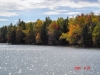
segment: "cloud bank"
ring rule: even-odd
[[[70,17],[77,16],[75,15],[83,13],[86,14],[92,12],[93,12],[97,15],[100,14],[100,0],[0,0],[0,25],[7,25],[11,23],[14,23],[15,24],[17,19],[19,19],[19,18],[25,21],[26,22],[32,21],[36,21],[39,18],[43,20],[46,16],[48,16],[53,19],[57,19],[59,17],[63,17],[65,18],[66,16]]]
[[[32,10],[33,9],[41,9],[45,8],[50,10],[46,12],[43,13],[46,14],[51,15],[52,14],[53,15],[58,14],[62,14],[62,12],[65,14],[78,13],[73,11],[69,12],[65,12],[68,10],[60,10],[62,9],[58,10],[57,9],[61,7],[66,7],[67,9],[67,7],[76,9],[80,8],[81,9],[85,8],[94,7],[100,8],[100,0],[0,0],[0,8],[1,6],[0,11],[1,11],[0,16],[4,16],[9,17],[13,16],[17,16],[21,13],[15,12],[14,11]],[[12,11],[14,12],[11,12]]]

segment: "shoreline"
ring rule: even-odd
[[[41,44],[17,44],[5,43],[0,43],[0,44],[13,45],[32,45],[36,46],[34,45],[39,46],[51,46],[62,47],[66,47],[79,48],[100,48],[100,47],[92,46],[86,46],[74,45],[50,45],[52,44],[48,45],[50,44],[45,45]]]

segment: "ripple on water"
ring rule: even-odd
[[[9,74],[10,75],[12,75],[11,71]]]
[[[100,75],[99,68],[100,70],[100,64],[99,66],[100,58],[100,52],[99,50],[95,51],[93,50],[89,50],[87,51],[86,49],[74,50],[74,48],[63,47],[59,47],[59,50],[58,47],[46,46],[47,47],[38,46],[18,45],[5,45],[4,47],[0,46],[1,50],[0,51],[0,75],[4,75],[2,74],[9,75],[75,75]],[[90,71],[86,71],[82,70],[78,71],[73,70],[74,68],[74,66],[78,66],[83,65],[85,65],[80,67],[83,67],[89,65],[90,65],[91,69]],[[9,74],[6,74],[7,73]]]

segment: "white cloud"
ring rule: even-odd
[[[47,0],[0,0],[0,7],[3,7],[1,8],[0,9],[1,10],[20,10],[31,9],[42,8],[55,9],[61,6],[64,7],[68,7],[66,6],[73,8],[77,8],[92,7],[99,7],[100,9],[100,2],[96,3],[86,2],[87,1],[84,2],[80,1],[82,2],[77,1],[77,3],[71,0],[49,0],[51,1]]]
[[[58,15],[59,13],[51,11],[43,13],[46,15]]]
[[[50,11],[43,13],[46,15],[55,15],[62,14],[65,15],[63,14],[67,15],[66,14],[70,15],[74,15],[81,14],[81,12],[71,12],[67,10],[53,10],[55,11]]]
[[[13,16],[18,16],[20,14],[17,12],[11,12],[5,11],[1,11],[0,14],[0,16],[10,17]]]
[[[70,1],[68,0],[67,2],[66,0],[62,0],[56,4],[57,6],[63,6],[63,7],[66,7],[67,6],[72,8],[84,8],[84,7],[99,7],[100,8],[100,3],[91,3],[91,2],[86,2],[86,1],[85,2],[77,2],[77,3],[73,1],[70,0]],[[58,3],[59,3],[59,4]],[[57,4],[58,4],[58,5]]]
[[[85,0],[84,2],[77,0],[79,1],[75,2],[72,0],[0,0],[0,11],[4,11],[4,13],[2,12],[0,12],[0,16],[4,16],[9,17],[13,16],[17,16],[21,13],[14,12],[16,10],[20,11],[21,10],[28,10],[32,9],[45,8],[52,10],[53,10],[55,11],[46,12],[43,14],[48,14],[48,15],[52,14],[56,15],[57,14],[61,14],[66,13],[66,9],[65,11],[59,10],[61,11],[58,10],[57,12],[57,8],[62,7],[68,7],[77,9],[80,8],[85,9],[83,8],[90,7],[96,7],[100,8],[100,0],[96,3],[97,2],[92,2],[94,3]],[[12,10],[13,12],[9,12],[8,10]],[[70,13],[73,14],[75,13]]]
[[[28,20],[30,21],[25,21],[26,23],[33,22],[37,22],[33,20]]]
[[[0,21],[10,21],[7,19],[0,19]]]
[[[29,2],[38,3],[42,3],[46,1],[47,0],[23,0],[23,2]]]
[[[52,10],[54,11],[50,11],[43,13],[46,15],[53,15],[64,14],[68,12],[68,10]]]
[[[71,15],[74,15],[81,14],[81,12],[69,12],[65,14]]]
[[[32,9],[39,8],[39,5],[43,3],[44,2],[46,1],[44,0],[6,0],[8,1],[4,0],[0,0],[0,7],[3,7],[1,8],[0,9],[1,10],[21,10],[30,9],[34,8]]]

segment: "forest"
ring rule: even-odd
[[[88,14],[84,14],[78,15],[74,17],[68,18],[67,15],[65,20],[63,17],[61,17],[56,20],[51,20],[50,17],[46,17],[44,21],[39,19],[36,20],[36,22],[25,22],[19,19],[17,23],[13,25],[12,23],[8,25],[4,26],[0,28],[0,43],[17,44],[26,44],[43,45],[73,45],[85,47],[100,47],[100,15],[96,15],[92,12]]]

